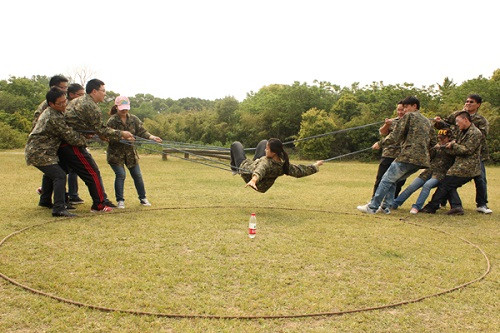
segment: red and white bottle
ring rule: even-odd
[[[250,218],[249,221],[248,232],[249,236],[251,239],[255,238],[256,234],[256,218],[255,213],[252,213]]]

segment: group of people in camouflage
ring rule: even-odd
[[[422,187],[422,191],[410,210],[410,214],[425,213],[434,214],[440,208],[450,203],[449,215],[463,215],[464,211],[457,189],[474,178],[476,189],[476,210],[487,215],[493,212],[487,205],[487,182],[484,161],[488,159],[488,149],[486,142],[489,127],[487,119],[477,113],[483,99],[476,94],[472,94],[467,97],[463,110],[454,112],[445,119],[438,117],[427,119],[420,112],[420,101],[412,95],[397,104],[397,118],[387,119],[379,131],[383,138],[372,146],[373,149],[383,149],[382,157],[372,198],[368,204],[357,206],[358,210],[364,213],[373,214],[379,212],[390,214],[391,209],[398,209],[412,193]],[[399,190],[407,178],[420,169],[426,169],[400,194]],[[437,188],[430,201],[423,206],[433,187]]]
[[[74,209],[73,204],[84,203],[78,195],[76,177],[69,178],[70,186],[69,197],[66,193],[66,174],[74,174],[81,178],[88,188],[92,201],[91,211],[109,212],[115,207],[124,208],[123,183],[125,178],[124,165],[128,168],[134,180],[141,204],[145,206],[151,205],[146,198],[136,150],[134,146],[120,143],[121,140],[134,141],[136,136],[161,142],[161,138],[152,135],[145,130],[138,118],[128,113],[130,102],[125,96],[118,96],[110,113],[117,114],[109,119],[107,126],[103,124],[101,110],[97,104],[104,101],[106,95],[105,84],[101,80],[93,79],[87,83],[84,92],[82,86],[73,84],[68,87],[68,80],[62,76],[54,76],[49,83],[51,88],[46,95],[46,99],[35,112],[33,127],[28,139],[25,149],[26,164],[35,166],[43,172],[42,185],[39,190],[40,198],[39,205],[52,209],[52,215],[67,217],[76,216],[67,209]],[[98,166],[87,149],[87,140],[95,135],[109,142],[108,152],[108,162],[116,173],[115,190],[118,206],[113,204],[107,197]]]

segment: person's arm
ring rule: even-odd
[[[289,167],[289,174],[287,175],[297,178],[299,178],[311,175],[319,171],[319,166],[323,165],[324,162],[321,160],[309,165],[298,165],[290,164]]]
[[[449,142],[445,147],[449,149],[448,153],[451,155],[469,155],[473,154],[476,149],[481,145],[482,134],[477,132],[472,135],[466,140],[460,144],[454,141]]]
[[[393,130],[385,137],[381,139],[378,143],[380,147],[384,147],[396,144],[402,142],[406,133],[407,133],[407,127],[409,126],[410,118],[410,114],[408,113],[403,116],[396,124]]]
[[[58,137],[71,145],[78,146],[84,146],[87,144],[85,136],[75,131],[70,127],[66,123],[63,117],[53,119],[55,118],[50,119],[51,125],[52,130],[54,134],[58,136]]]
[[[387,136],[389,133],[391,128],[392,122],[393,124],[393,119],[386,118],[383,125],[379,128],[379,131],[380,135],[385,136]]]
[[[141,122],[139,118],[135,117],[134,121],[135,123],[135,130],[136,136],[147,139],[152,140],[158,143],[162,143],[162,138],[155,136],[150,133],[143,127],[143,123]]]

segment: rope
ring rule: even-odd
[[[323,160],[325,162],[326,162],[342,158],[348,156],[356,154],[367,151],[372,149],[371,147],[367,147],[369,148],[362,149],[354,152],[348,153],[334,157]]]
[[[454,287],[436,293],[394,303],[376,306],[340,311],[284,315],[265,315],[243,316],[219,315],[176,314],[141,311],[106,307],[83,303],[61,297],[32,288],[13,279],[0,272],[0,277],[9,282],[19,287],[36,294],[44,296],[69,304],[101,311],[106,312],[112,312],[172,318],[180,318],[221,319],[239,319],[243,320],[299,318],[316,317],[334,316],[392,308],[419,302],[433,297],[437,297],[464,288],[485,278],[491,272],[491,266],[489,258],[483,250],[477,245],[464,238],[436,228],[412,222],[407,222],[407,219],[398,219],[405,223],[439,232],[449,236],[457,238],[478,250],[482,255],[486,262],[486,269],[483,274],[475,279]],[[31,229],[68,218],[58,218],[51,221],[26,227],[10,234],[0,241],[0,247],[10,238],[27,230]],[[216,206],[206,207],[170,207],[151,209],[152,210],[167,210],[209,208],[217,209],[238,208],[245,208],[237,206]],[[340,213],[325,210],[278,207],[260,207],[264,209],[272,209],[296,211],[306,211],[328,213]],[[378,219],[388,220],[386,216]],[[379,217],[372,216],[374,219]],[[73,219],[82,217],[73,217]]]

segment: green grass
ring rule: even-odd
[[[318,174],[301,179],[281,177],[265,195],[243,187],[242,179],[227,172],[172,158],[165,162],[155,155],[142,155],[141,166],[151,207],[140,207],[130,176],[125,183],[126,210],[107,214],[90,214],[90,196],[80,180],[80,193],[87,203],[78,206],[76,219],[53,219],[49,210],[38,207],[35,190],[42,176],[36,168],[25,166],[22,151],[0,152],[2,164],[0,189],[4,196],[1,204],[0,239],[22,228],[48,222],[12,237],[0,249],[0,272],[26,285],[65,298],[98,306],[152,312],[225,316],[288,315],[340,311],[383,305],[437,293],[477,278],[486,270],[486,263],[480,252],[457,237],[463,237],[483,248],[492,262],[492,271],[485,279],[459,291],[396,308],[329,317],[266,320],[204,319],[174,319],[105,312],[78,307],[28,292],[0,278],[0,332],[330,332],[334,331],[355,332],[495,332],[499,324],[499,295],[497,265],[499,254],[499,189],[500,167],[487,168],[492,215],[481,215],[474,211],[474,185],[470,183],[459,189],[467,215],[449,218],[442,211],[433,216],[408,214],[413,197],[401,208],[390,215],[364,215],[356,211],[356,205],[366,203],[371,193],[377,165],[351,162],[327,163]],[[113,198],[113,175],[101,151],[94,151],[109,197]],[[248,218],[253,211],[257,214],[257,237],[252,240],[247,237]],[[452,234],[444,234],[429,228],[435,228]]]

